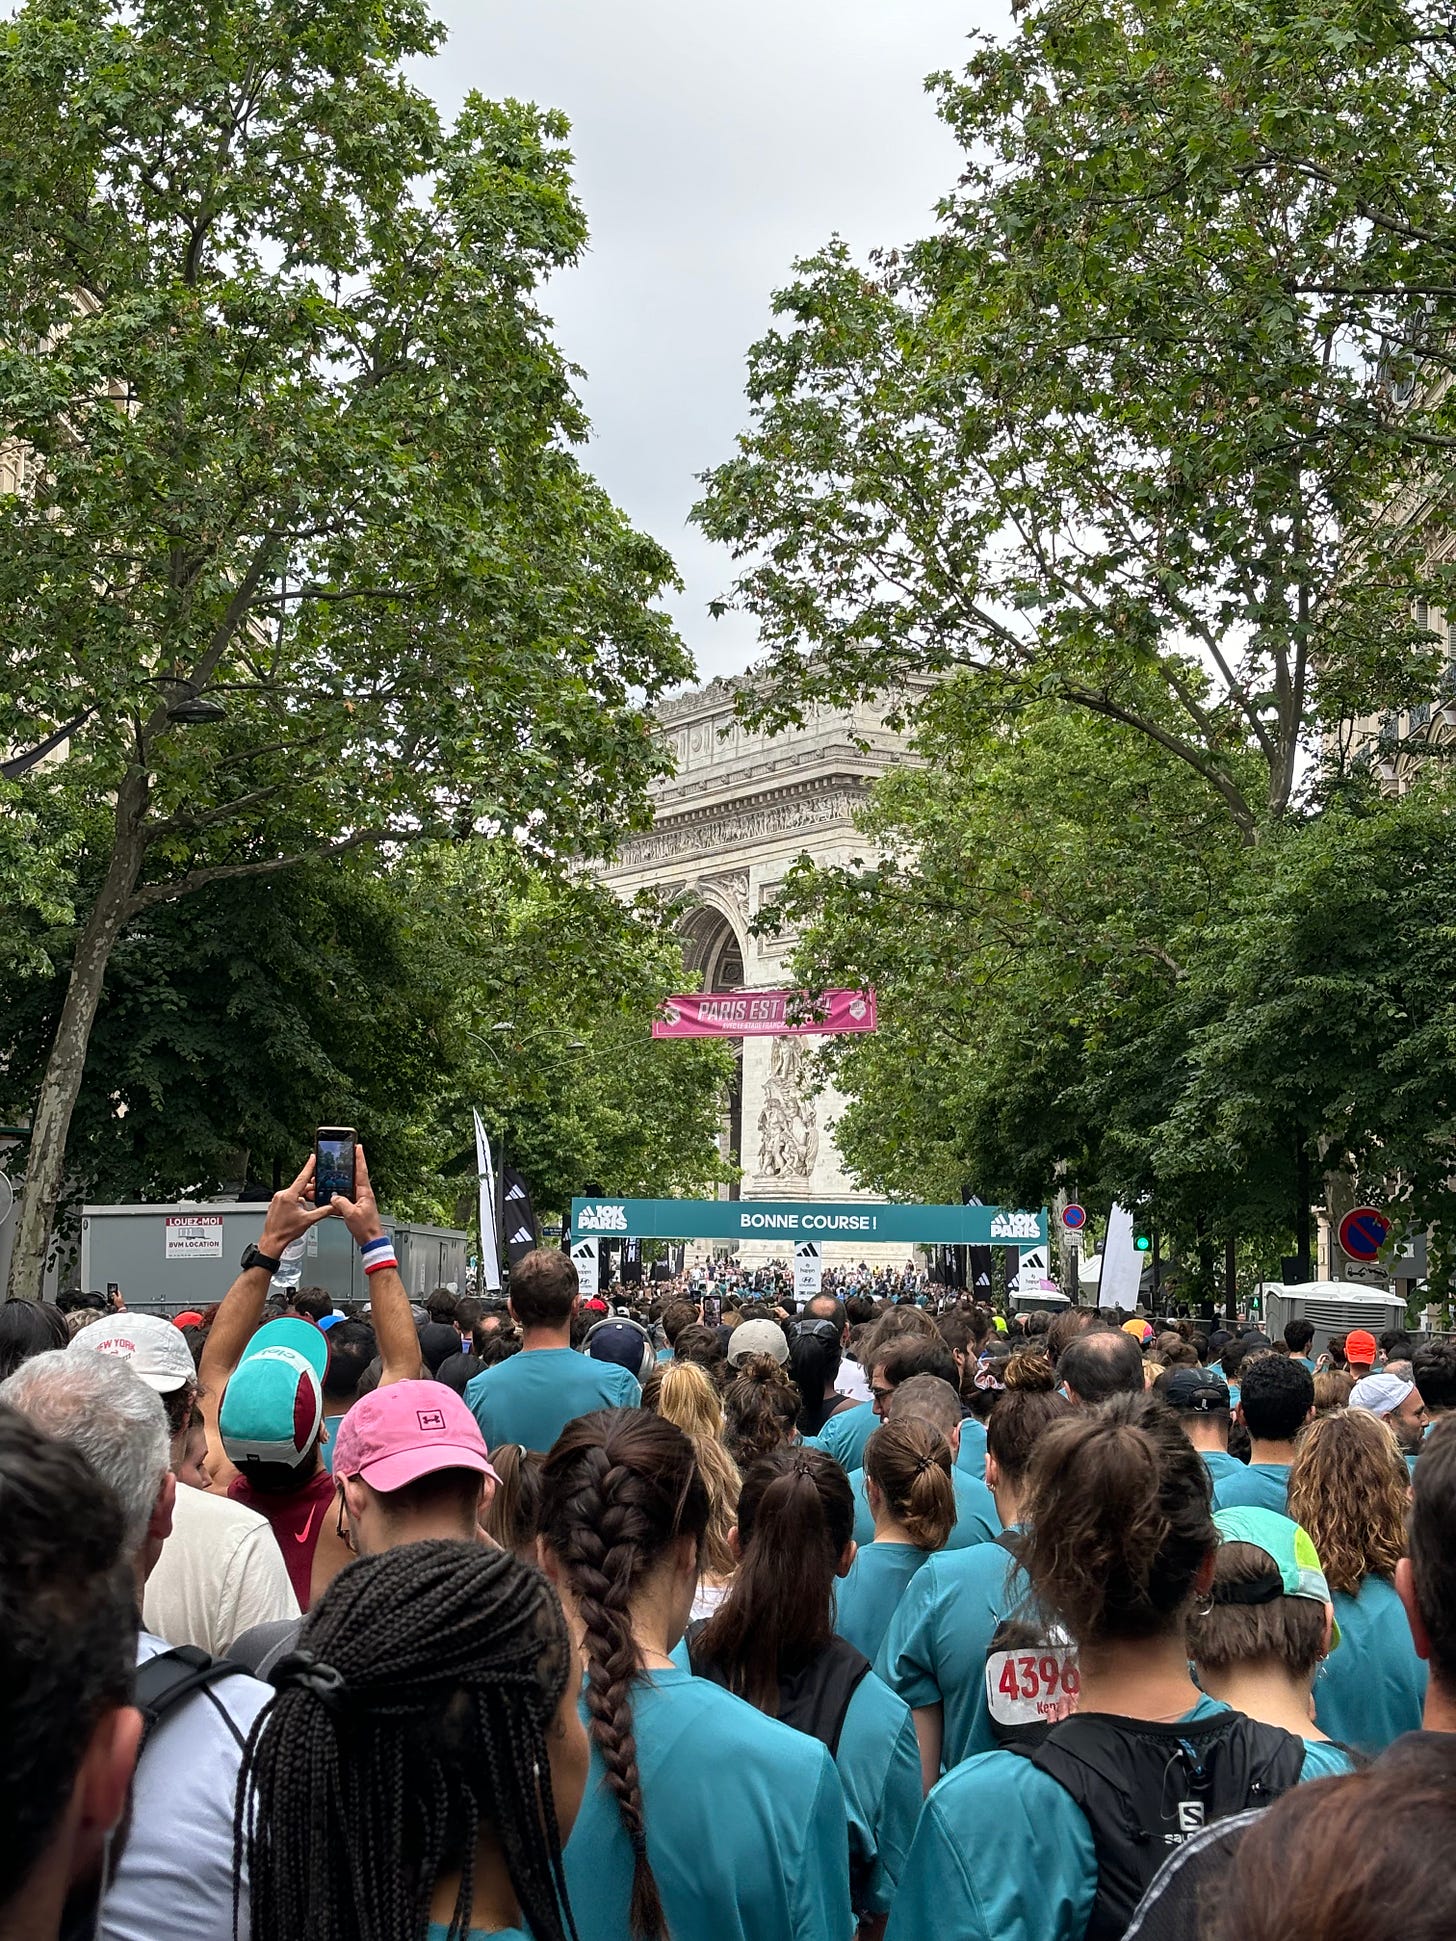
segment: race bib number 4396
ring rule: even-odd
[[[986,1664],[987,1701],[992,1720],[1005,1728],[1053,1723],[1075,1712],[1081,1686],[1074,1647],[1043,1644],[1035,1649],[1023,1648],[990,1652]]]

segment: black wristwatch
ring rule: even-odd
[[[244,1272],[254,1268],[264,1269],[272,1276],[277,1275],[282,1260],[264,1254],[255,1244],[250,1244],[244,1251],[241,1257],[241,1268]]]

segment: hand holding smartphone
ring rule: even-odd
[[[317,1207],[329,1207],[336,1193],[351,1201],[356,1200],[356,1153],[357,1135],[355,1127],[318,1127],[316,1132],[314,1194]]]

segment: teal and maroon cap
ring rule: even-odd
[[[219,1414],[219,1435],[228,1459],[242,1470],[252,1463],[279,1463],[292,1467],[303,1463],[316,1445],[323,1423],[322,1377],[329,1357],[325,1336],[310,1322],[285,1317],[265,1325],[254,1334],[225,1389]]]

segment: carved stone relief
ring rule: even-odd
[[[740,926],[746,929],[750,916],[749,887],[749,875],[747,869],[706,876],[699,879],[699,890],[711,888],[715,890],[738,919]]]
[[[739,844],[748,844],[850,818],[865,798],[862,790],[845,788],[738,810],[726,810],[718,815],[689,822],[666,822],[624,843],[618,855],[618,869],[634,869],[670,862],[676,858]]]
[[[770,1074],[764,1088],[763,1103],[758,1119],[760,1176],[807,1178],[814,1172],[819,1146],[819,1134],[814,1107],[805,1079],[802,1044],[794,1038],[773,1039]]]

